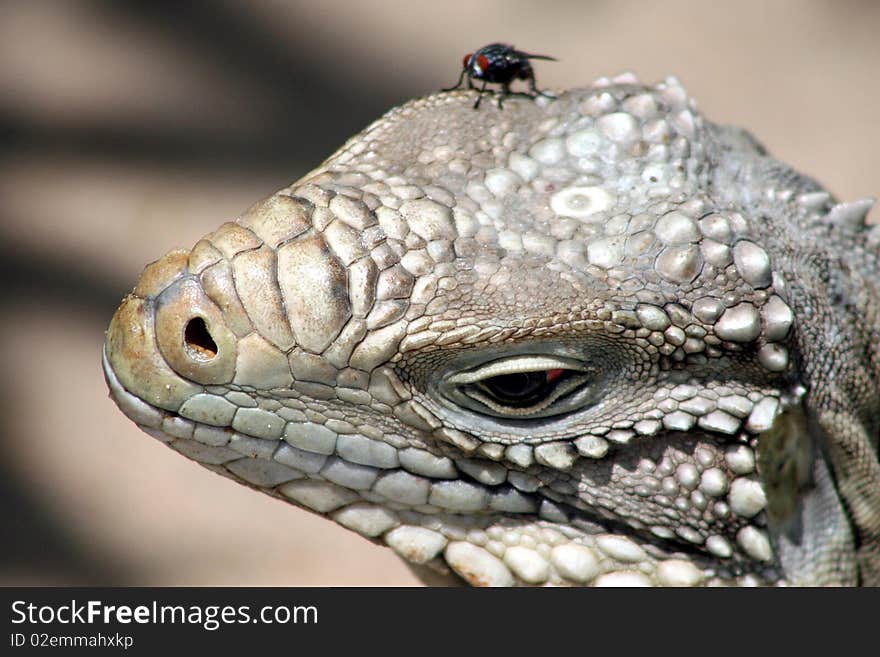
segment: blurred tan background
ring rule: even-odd
[[[264,1],[187,3],[8,0],[0,5],[0,345],[4,375],[0,381],[0,584],[315,585],[411,585],[417,582],[393,555],[326,521],[234,484],[188,461],[138,431],[108,400],[99,365],[103,332],[116,305],[145,264],[173,247],[189,247],[203,234],[312,168],[351,135],[395,104],[454,83],[463,54],[489,42],[504,41],[561,59],[536,68],[540,87],[581,86],[600,76],[631,70],[648,82],[677,74],[710,119],[748,127],[776,155],[822,181],[837,195],[847,199],[880,194],[880,37],[880,3],[832,0],[721,3],[604,0],[520,2],[514,0],[323,2]]]

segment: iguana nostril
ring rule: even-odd
[[[154,320],[156,345],[168,365],[180,376],[204,385],[220,385],[231,382],[235,375],[237,352],[237,338],[227,326],[222,311],[206,294],[197,279],[186,277],[175,282],[169,286],[156,298]]]
[[[187,354],[193,359],[197,361],[209,361],[216,357],[218,352],[218,347],[211,335],[203,318],[197,316],[192,319],[186,324],[184,332],[184,343]]]

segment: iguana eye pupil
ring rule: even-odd
[[[521,372],[497,376],[486,379],[480,383],[481,387],[499,402],[513,406],[523,406],[532,404],[546,396],[553,387],[558,376],[551,379],[547,371],[539,371],[537,372]]]

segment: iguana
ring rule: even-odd
[[[708,122],[674,77],[649,87],[626,74],[548,97],[517,97],[473,108],[477,91],[438,93],[393,109],[348,142],[316,169],[195,243],[151,263],[115,313],[106,337],[103,366],[113,400],[144,431],[211,470],[332,520],[401,555],[426,582],[483,585],[880,585],[880,229],[865,222],[871,200],[839,203],[817,183],[773,158],[745,131]]]

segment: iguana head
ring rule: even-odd
[[[396,551],[430,581],[457,576],[472,584],[543,585],[852,584],[858,582],[857,537],[805,400],[811,384],[799,315],[805,296],[789,244],[799,239],[794,218],[825,215],[834,204],[816,185],[769,158],[748,135],[708,123],[674,78],[649,88],[625,75],[548,99],[508,98],[501,109],[486,101],[475,111],[473,92],[440,93],[396,108],[346,144],[317,169],[199,241],[191,251],[174,251],[149,266],[113,318],[105,348],[105,370],[113,399],[145,431],[217,472],[331,519]]]

